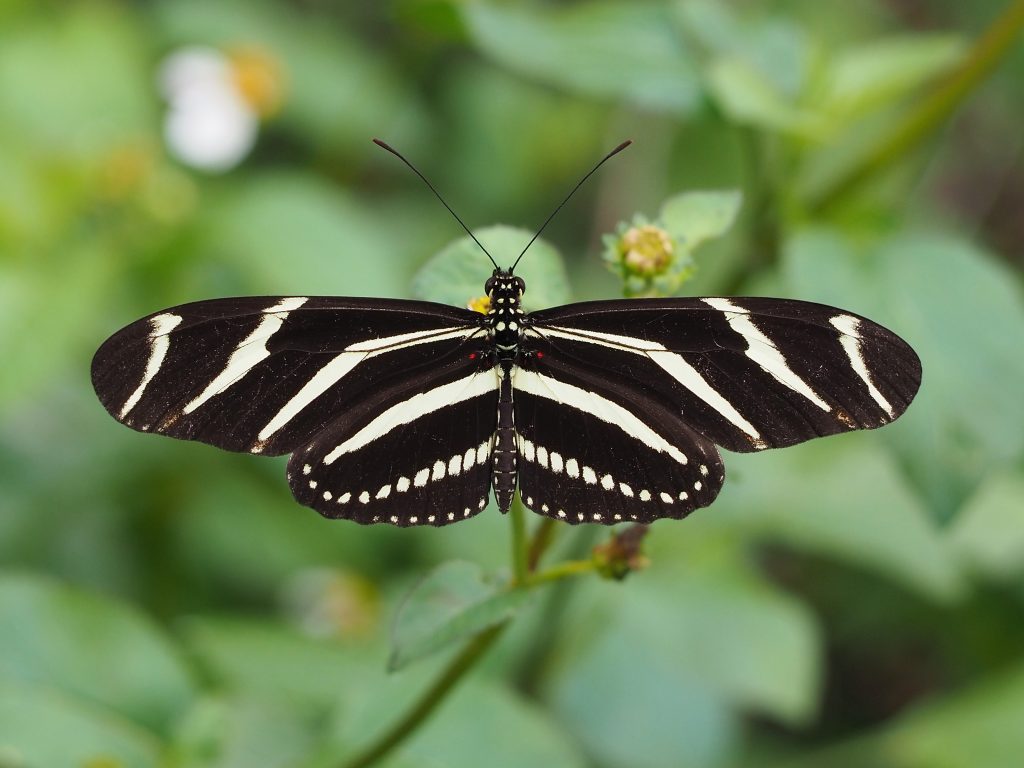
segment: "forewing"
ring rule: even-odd
[[[515,421],[519,458],[519,487],[524,504],[535,512],[574,524],[585,522],[608,524],[629,521],[648,523],[660,518],[682,518],[696,508],[712,504],[724,480],[724,468],[715,446],[688,427],[676,410],[626,382],[578,367],[544,346],[539,355],[524,358],[515,373]]]
[[[490,484],[490,460],[497,418],[498,380],[493,368],[481,368],[471,361],[458,360],[436,367],[375,392],[342,414],[312,442],[296,451],[289,462],[288,475],[294,498],[328,517],[349,519],[361,523],[389,523],[395,525],[442,525],[474,516],[486,506]]]
[[[479,313],[427,302],[321,297],[248,297],[197,302],[172,308],[133,323],[110,337],[97,351],[92,364],[92,382],[101,402],[116,419],[135,429],[204,442],[229,450],[275,455],[286,453],[311,440],[343,411],[378,387],[388,385],[423,369],[461,358],[479,330]]]
[[[555,356],[580,368],[633,384],[633,388],[661,401],[694,430],[729,450],[748,451],[794,444],[819,436],[885,425],[903,413],[917,392],[921,377],[920,361],[909,345],[893,332],[865,318],[831,307],[807,302],[760,298],[685,298],[581,303],[530,314],[525,350],[543,338]]]

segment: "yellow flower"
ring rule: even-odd
[[[467,304],[468,309],[484,314],[488,312],[490,308],[490,298],[486,295],[471,299]]]
[[[231,67],[231,76],[236,87],[244,100],[263,118],[276,114],[283,100],[284,78],[281,65],[271,53],[260,48],[248,46],[227,51]]]

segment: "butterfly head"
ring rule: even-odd
[[[507,303],[512,298],[517,306],[526,288],[525,281],[521,277],[513,275],[511,269],[507,270],[496,268],[491,277],[485,282],[485,292],[493,305],[498,298],[503,298],[507,300],[500,303]]]

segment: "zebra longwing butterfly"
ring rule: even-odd
[[[403,526],[447,524],[474,516],[485,508],[492,488],[500,511],[509,511],[517,487],[527,509],[572,524],[677,519],[714,502],[725,477],[718,446],[741,453],[791,445],[819,436],[883,426],[904,412],[920,387],[921,366],[913,349],[893,332],[851,312],[802,301],[761,298],[680,298],[592,301],[525,314],[519,305],[527,285],[510,269],[496,268],[484,286],[491,305],[487,313],[422,301],[325,297],[253,297],[216,299],[172,307],[136,321],[107,339],[93,358],[92,379],[97,396],[115,419],[134,429],[261,455],[292,454],[286,472],[294,498],[327,517]]]

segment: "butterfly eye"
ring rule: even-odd
[[[525,281],[519,277],[514,278],[518,293],[521,294],[525,293],[526,288]]]
[[[496,285],[496,280],[492,277],[487,279],[485,283],[485,293],[489,295],[493,293]]]

